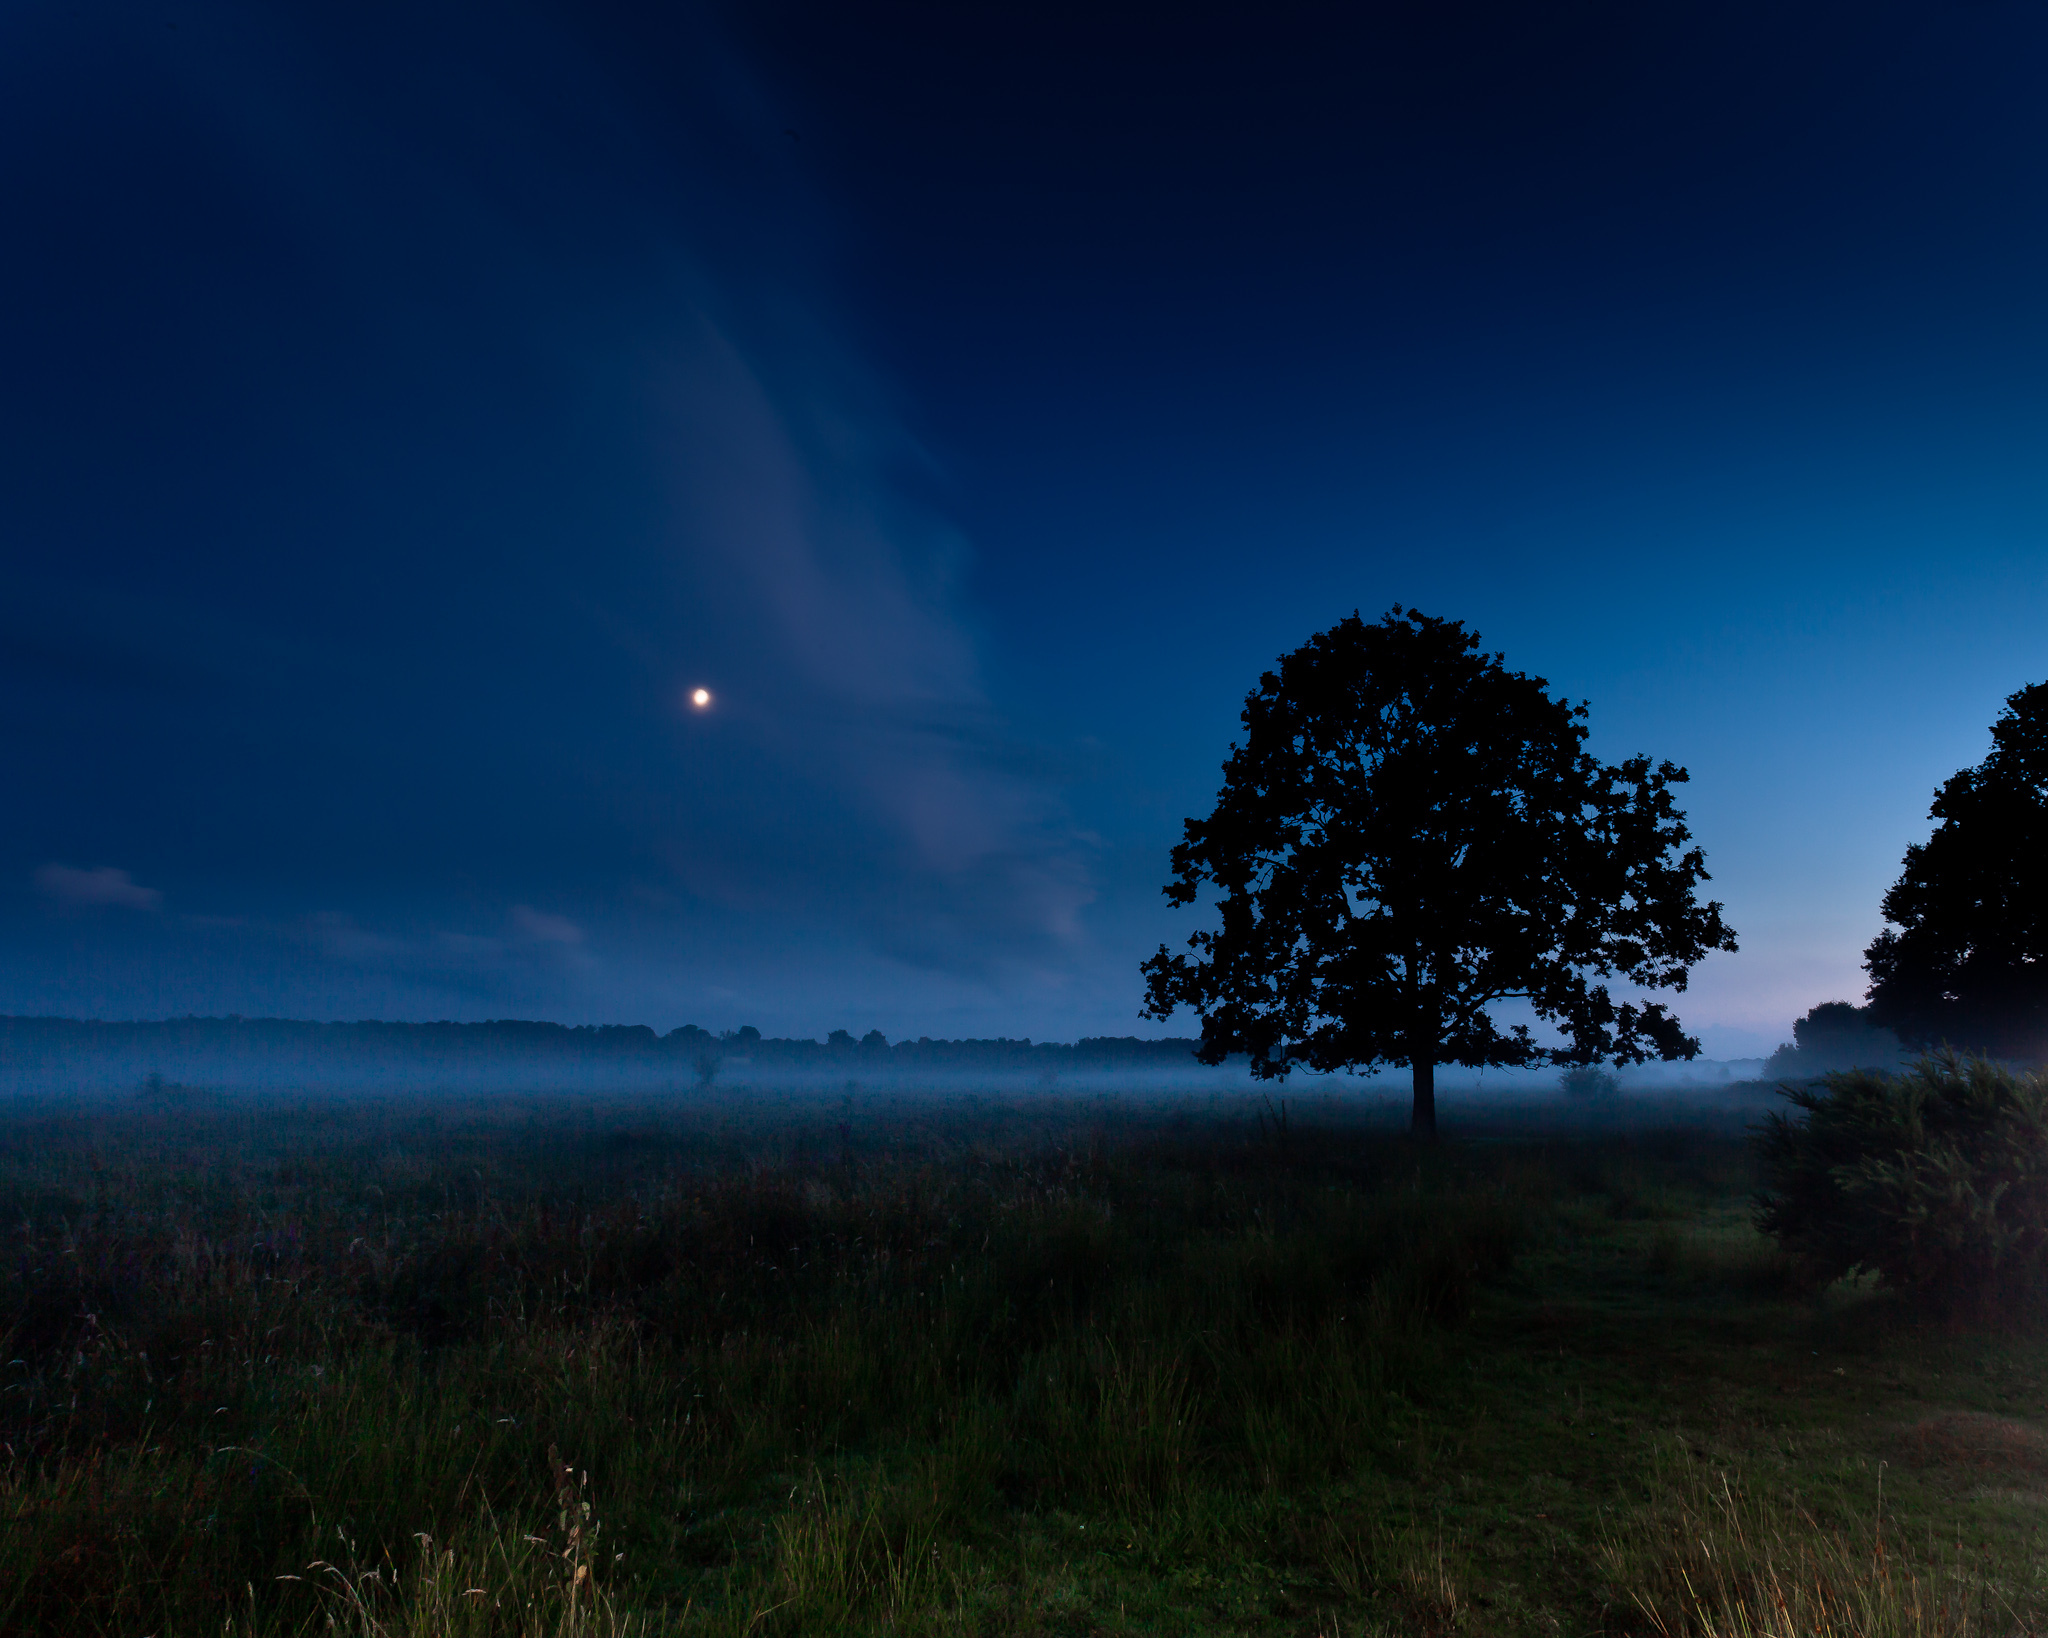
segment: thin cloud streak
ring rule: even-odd
[[[32,880],[37,889],[50,900],[69,907],[111,907],[154,912],[162,907],[163,893],[133,881],[128,871],[108,865],[84,870],[51,862],[35,870]]]
[[[668,479],[679,550],[697,556],[716,605],[735,610],[752,637],[737,684],[720,688],[721,710],[744,725],[756,748],[837,820],[863,860],[826,892],[879,948],[909,963],[995,973],[1006,966],[1060,964],[1082,937],[1078,914],[1092,898],[1088,846],[1052,784],[1014,755],[1014,734],[988,700],[959,586],[969,547],[942,519],[902,499],[889,474],[916,455],[910,439],[885,409],[833,400],[814,382],[778,396],[732,338],[706,321],[672,371],[666,396],[674,457]],[[693,890],[750,904],[818,894],[807,843],[805,853],[770,862],[749,848],[753,869],[709,865],[723,850],[696,850],[680,866]],[[831,356],[810,371],[844,379],[853,373]]]

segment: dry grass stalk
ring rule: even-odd
[[[1974,1638],[2023,1628],[1990,1585],[1960,1567],[1913,1560],[1885,1531],[1881,1506],[1868,1526],[1834,1526],[1795,1506],[1773,1506],[1746,1492],[1725,1472],[1696,1482],[1672,1508],[1650,1513],[1610,1539],[1603,1558],[1625,1601],[1615,1612],[1620,1630],[1654,1632],[1658,1638]]]

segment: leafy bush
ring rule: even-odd
[[[1566,1097],[1582,1102],[1610,1102],[1618,1099],[1621,1088],[1619,1077],[1611,1071],[1598,1066],[1579,1066],[1567,1070],[1560,1078],[1560,1089]]]
[[[1805,1118],[1774,1113],[1758,1137],[1767,1180],[1756,1218],[1760,1230],[1775,1237],[1807,1275],[1821,1283],[1857,1272],[1874,1272],[1886,1285],[1966,1306],[2036,1291],[2048,1259],[2048,1073],[2017,1073],[1981,1058],[1931,1057],[1895,1076],[1860,1069],[1830,1075],[1821,1088],[1784,1088],[1781,1093]]]

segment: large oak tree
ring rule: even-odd
[[[1930,811],[1938,825],[1927,842],[1907,847],[1902,875],[1881,901],[1888,927],[1866,950],[1871,1016],[1911,1047],[1948,1046],[2010,1059],[2048,1056],[2048,684],[2035,684],[2008,696],[2005,711],[1992,728],[1993,749],[1983,763],[1956,773],[1937,792]]]
[[[1435,1067],[1690,1058],[1699,1048],[1662,1003],[1614,999],[1605,981],[1615,976],[1640,989],[1684,990],[1690,968],[1710,950],[1736,948],[1718,905],[1696,899],[1707,872],[1671,793],[1686,771],[1641,757],[1610,767],[1586,754],[1585,708],[1548,696],[1545,680],[1510,671],[1460,624],[1397,607],[1373,625],[1354,615],[1285,656],[1249,696],[1213,814],[1186,822],[1165,894],[1183,907],[1212,892],[1220,925],[1191,936],[1192,957],[1161,950],[1145,964],[1148,1015],[1164,1018],[1185,1005],[1202,1018],[1201,1061],[1248,1053],[1255,1076],[1404,1064],[1413,1070],[1415,1132],[1433,1136]],[[1561,1033],[1564,1045],[1541,1045],[1525,1023],[1502,1027],[1493,1009],[1517,999]]]

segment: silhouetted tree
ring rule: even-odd
[[[1772,1079],[1809,1079],[1825,1074],[1857,1068],[1884,1070],[1897,1066],[1901,1056],[1899,1040],[1891,1030],[1875,1023],[1867,1010],[1842,1000],[1816,1004],[1793,1025],[1794,1042],[1781,1044],[1765,1063],[1765,1076]]]
[[[1543,680],[1507,670],[1463,625],[1396,608],[1373,626],[1354,615],[1285,657],[1249,696],[1214,813],[1186,823],[1165,895],[1184,906],[1213,886],[1221,925],[1189,939],[1195,958],[1160,951],[1145,963],[1148,1015],[1164,1018],[1185,1005],[1202,1017],[1201,1061],[1247,1052],[1255,1076],[1283,1077],[1298,1063],[1323,1071],[1387,1063],[1412,1067],[1414,1132],[1435,1135],[1435,1066],[1622,1063],[1693,1056],[1699,1048],[1661,1003],[1615,1002],[1602,978],[1679,991],[1707,950],[1736,948],[1718,905],[1694,898],[1707,873],[1671,794],[1685,770],[1641,757],[1607,767],[1584,752],[1586,710],[1549,697]],[[1502,1030],[1488,1009],[1517,998],[1564,1032],[1565,1047],[1540,1046],[1523,1024]]]
[[[1872,1020],[1893,1029],[1910,1047],[1944,1044],[2006,1058],[2039,1058],[2048,1048],[2048,684],[2035,684],[2012,694],[1992,731],[1993,749],[1983,763],[1956,773],[1938,790],[1929,813],[1939,824],[1927,842],[1907,848],[1902,875],[1881,901],[1888,927],[1866,950]]]

